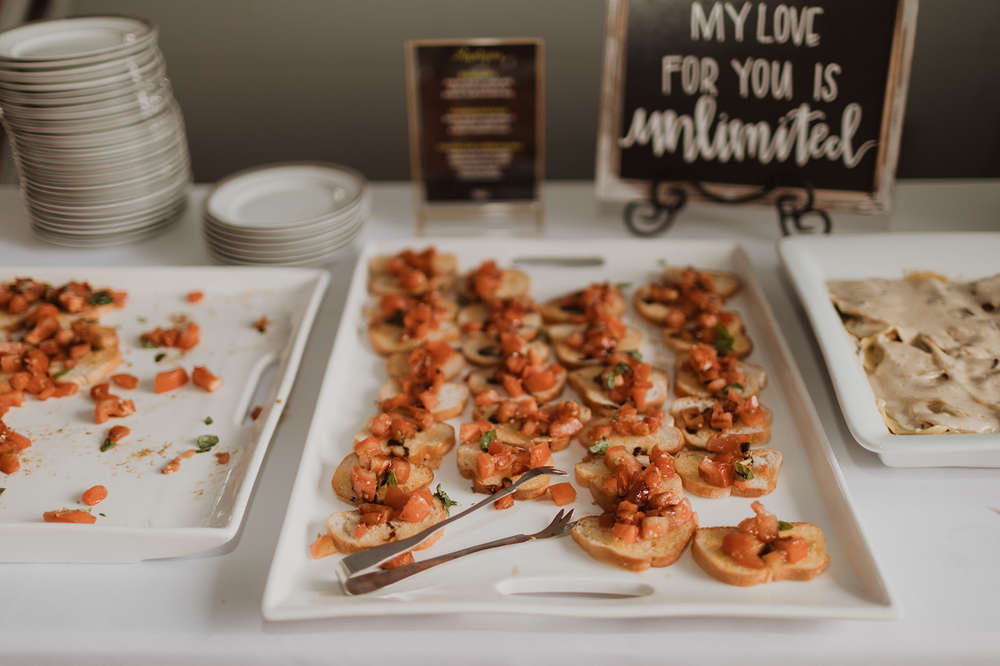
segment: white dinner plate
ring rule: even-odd
[[[328,218],[353,205],[360,199],[365,188],[365,178],[353,169],[331,164],[314,162],[267,165],[242,171],[220,181],[207,197],[206,209],[210,215],[230,225],[253,228],[295,225]]]
[[[855,349],[855,339],[846,330],[832,303],[826,285],[830,280],[855,280],[869,278],[902,278],[907,271],[935,271],[954,279],[971,280],[1000,273],[1000,233],[899,233],[789,237],[781,240],[778,246],[780,257],[805,309],[822,352],[845,420],[853,436],[863,447],[877,453],[885,465],[905,467],[949,466],[1000,467],[1000,434],[951,434],[897,435],[889,431],[877,407],[872,389]]]
[[[54,93],[100,93],[115,90],[127,90],[136,83],[160,77],[165,74],[165,64],[161,54],[157,50],[149,61],[124,72],[92,79],[75,81],[46,83],[28,83],[0,82],[0,100],[4,99],[5,91],[11,91],[23,94],[27,93],[44,97]]]
[[[113,57],[122,52],[129,53],[134,47],[143,48],[156,37],[156,29],[147,21],[130,17],[105,16],[101,17],[81,17],[32,22],[0,33],[0,59],[14,64],[63,62],[80,63],[86,58]]]
[[[128,73],[140,68],[157,56],[158,50],[155,42],[151,42],[144,48],[131,54],[101,62],[61,68],[35,69],[27,71],[14,70],[0,67],[0,86],[8,83],[31,84],[40,84],[80,82]]]

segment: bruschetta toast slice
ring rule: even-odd
[[[86,387],[100,382],[110,375],[122,362],[117,333],[113,328],[100,326],[82,319],[75,320],[67,327],[61,327],[54,316],[49,316],[33,327],[24,337],[28,342],[0,342],[0,393],[12,390],[22,390],[43,397],[59,394],[59,384],[74,384],[79,387]]]
[[[427,487],[408,494],[395,490],[387,500],[393,505],[365,504],[355,510],[335,513],[327,518],[327,530],[338,552],[346,554],[411,537],[444,520],[448,513],[440,501]],[[419,550],[431,546],[443,535],[443,531],[438,531],[429,537],[413,550]]]
[[[766,386],[767,380],[767,373],[762,367],[731,357],[720,357],[714,347],[704,344],[694,345],[687,353],[678,354],[675,367],[675,391],[678,396],[689,396],[701,398],[724,398],[728,390],[734,388],[744,397],[759,393]]]
[[[746,519],[734,527],[708,527],[698,529],[692,542],[692,556],[704,571],[721,582],[737,586],[750,586],[782,580],[808,581],[822,574],[829,565],[830,558],[825,547],[825,539],[822,529],[810,523],[778,521],[774,514],[768,514],[760,502],[753,502],[755,517]]]
[[[741,289],[742,281],[735,273],[719,270],[677,266],[667,266],[662,272],[660,278],[661,284],[689,289],[697,288],[718,296],[724,300],[734,295]]]
[[[403,380],[390,379],[382,385],[378,393],[381,409],[388,411],[403,406],[409,405],[421,407],[431,412],[436,419],[443,421],[459,416],[464,409],[469,396],[469,388],[463,384],[452,382],[428,383],[412,381],[408,378]]]
[[[445,342],[428,342],[411,351],[396,352],[387,358],[387,370],[390,376],[397,379],[401,379],[415,372],[415,367],[427,365],[436,365],[440,370],[442,376],[445,381],[452,379],[459,375],[466,365],[462,354]]]
[[[528,297],[531,286],[531,280],[527,273],[518,269],[501,269],[494,260],[489,260],[465,275],[458,282],[458,293],[460,298],[469,303],[508,299],[522,299]]]
[[[457,449],[457,463],[460,475],[473,481],[473,490],[480,493],[491,494],[510,485],[532,468],[554,465],[547,443],[540,443],[525,447],[501,441],[494,430],[483,434],[478,441],[470,441],[460,444]],[[523,500],[534,499],[544,495],[548,487],[550,478],[546,473],[528,481],[519,487],[513,494],[514,500]]]
[[[772,414],[769,409],[760,404],[757,395],[753,395],[734,407],[731,400],[718,401],[710,398],[698,398],[686,397],[676,399],[670,409],[678,428],[682,431],[689,446],[716,451],[720,451],[745,442],[755,446],[770,441]],[[732,390],[728,396],[736,397]]]
[[[729,356],[742,359],[750,355],[753,349],[753,343],[744,332],[742,318],[736,313],[724,312],[719,314],[719,319],[726,319],[727,323],[718,322],[708,325],[697,321],[687,322],[678,327],[672,327],[668,324],[663,331],[664,345],[678,353],[688,353],[694,345],[701,343],[711,344],[720,355]]]
[[[503,362],[507,355],[499,338],[485,333],[471,333],[466,335],[461,346],[462,353],[469,362],[480,367],[490,367],[498,365]],[[548,358],[549,348],[543,341],[528,341],[517,335],[517,339],[522,340],[523,344],[518,346],[518,353],[527,354],[530,349],[539,358]]]
[[[591,410],[573,401],[555,402],[540,408],[533,398],[518,400],[506,400],[496,405],[490,416],[460,426],[460,437],[462,441],[477,441],[481,435],[490,430],[496,430],[499,440],[524,447],[539,443],[546,443],[551,451],[563,450],[568,446],[571,438],[579,433],[591,416]]]
[[[676,472],[682,481],[685,491],[700,497],[717,498],[732,496],[745,497],[759,497],[770,493],[776,488],[782,457],[779,451],[767,448],[750,449],[747,445],[744,450],[735,454],[685,450],[677,454],[675,461]]]
[[[448,289],[454,280],[457,272],[457,259],[453,253],[438,253],[434,247],[430,246],[418,252],[408,248],[395,255],[379,255],[370,259],[368,288],[371,293],[380,295],[400,293],[410,295],[418,295],[430,291]]]
[[[597,415],[610,416],[626,404],[630,404],[641,410],[660,407],[666,402],[668,391],[668,382],[666,374],[641,361],[635,356],[624,354],[613,354],[604,366],[590,366],[576,369],[569,373],[568,382]]]
[[[535,303],[526,297],[518,297],[472,303],[461,308],[457,316],[457,323],[464,334],[485,333],[497,339],[501,333],[514,333],[527,340],[534,339],[542,325],[542,318]]]
[[[642,343],[642,333],[637,329],[625,326],[618,318],[606,316],[584,324],[561,324],[549,326],[547,330],[557,359],[567,367],[572,368],[603,364],[612,353],[638,350]]]
[[[619,446],[609,447],[601,453],[592,453],[574,467],[577,481],[590,490],[594,502],[606,510],[614,509],[623,500],[635,500],[637,496],[653,495],[670,492],[682,495],[682,482],[675,472],[673,455],[655,447],[649,455],[635,456]]]
[[[455,430],[450,424],[434,419],[433,414],[425,410],[411,407],[401,407],[389,412],[382,412],[373,417],[367,423],[354,437],[355,445],[370,438],[375,438],[385,450],[386,455],[402,458],[413,464],[423,465],[437,470],[442,459],[455,445]]]
[[[400,464],[406,460],[391,457],[386,449],[384,456],[380,456],[381,461],[362,465],[361,456],[371,461],[371,454],[362,453],[360,458],[357,453],[351,453],[343,459],[336,469],[331,479],[331,484],[335,494],[342,499],[353,504],[374,503],[384,503],[389,487],[395,486],[407,493],[426,487],[434,480],[434,473],[430,468],[422,465],[407,463],[405,475],[399,471],[405,467]]]
[[[111,311],[124,305],[127,296],[126,292],[116,291],[109,288],[93,288],[89,283],[72,281],[57,287],[29,278],[17,278],[0,285],[0,330],[4,334],[33,326],[41,319],[48,316],[55,316],[61,326],[68,326],[73,319],[84,318],[96,321]]]
[[[685,441],[683,433],[672,425],[673,417],[657,409],[648,409],[641,413],[631,405],[627,405],[608,417],[602,417],[591,420],[579,434],[579,441],[585,448],[607,445],[607,447],[621,446],[632,455],[647,455],[655,446],[674,455],[683,448]]]
[[[591,321],[602,313],[621,318],[625,311],[625,300],[619,287],[608,282],[591,284],[584,288],[552,299],[543,304],[541,310],[542,317],[547,324],[570,323],[580,323]]]
[[[372,346],[379,354],[386,355],[413,350],[428,342],[453,342],[459,338],[460,332],[454,321],[457,305],[441,296],[439,292],[429,292],[419,297],[405,297],[398,295],[387,295],[382,297],[369,325],[369,336]]]
[[[574,540],[582,549],[597,560],[635,572],[640,572],[652,567],[660,568],[670,566],[680,558],[697,529],[697,517],[687,504],[690,516],[680,520],[665,516],[648,516],[642,519],[640,531],[645,529],[647,537],[626,541],[619,535],[627,530],[619,528],[620,534],[616,534],[615,526],[603,526],[599,516],[590,516],[580,519],[571,532]],[[684,497],[681,502],[689,503]],[[627,534],[624,539],[632,539]]]

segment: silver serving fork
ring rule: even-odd
[[[470,514],[479,509],[515,492],[520,485],[542,474],[557,475],[566,475],[564,471],[551,467],[540,467],[529,470],[513,483],[465,510],[429,527],[421,532],[405,539],[387,543],[357,552],[342,559],[339,563],[339,577],[343,581],[366,569],[376,566],[402,553],[412,549],[432,535],[452,523]]]
[[[364,594],[372,592],[441,564],[446,563],[461,557],[485,550],[515,544],[565,535],[572,529],[577,521],[572,521],[573,509],[559,511],[551,522],[543,529],[533,534],[517,534],[476,545],[432,558],[391,569],[367,573],[342,580],[342,585],[346,593],[351,595]]]

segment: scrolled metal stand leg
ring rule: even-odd
[[[817,233],[817,228],[803,219],[811,215],[821,218],[822,226],[821,234],[829,234],[832,230],[832,219],[828,212],[814,207],[815,198],[812,186],[807,183],[803,185],[805,199],[800,206],[796,194],[785,194],[778,197],[775,203],[780,228],[783,236],[802,233]],[[789,222],[793,224],[793,228],[789,228]]]
[[[661,234],[671,227],[678,212],[687,204],[687,193],[683,188],[676,186],[670,186],[666,188],[667,199],[661,199],[659,193],[661,186],[661,182],[652,182],[649,199],[644,201],[635,201],[627,204],[624,211],[624,221],[626,228],[635,235],[642,237],[648,237]]]

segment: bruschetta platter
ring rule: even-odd
[[[1000,467],[1000,262],[1000,233],[951,233],[839,235],[822,244],[806,237],[782,239],[778,252],[807,314],[827,366],[844,418],[854,438],[889,466],[916,467],[938,466]]]
[[[187,555],[221,547],[237,535],[271,436],[287,400],[310,329],[329,277],[322,271],[299,269],[221,268],[12,268],[0,282],[0,561],[123,562]]]
[[[265,590],[262,613],[271,620],[400,614],[494,612],[596,617],[722,616],[891,619],[900,612],[870,550],[809,397],[742,248],[726,242],[677,241],[449,240],[404,239],[367,245],[356,267]],[[564,536],[507,546],[414,573],[422,560],[545,528],[560,509],[574,512]],[[347,594],[344,579],[362,563],[393,570],[392,584],[364,594]],[[459,522],[436,528],[452,512],[465,510],[486,499],[483,507]],[[569,260],[597,256],[600,265]]]

